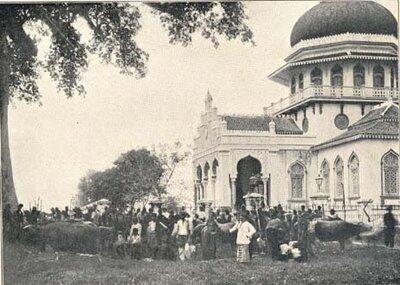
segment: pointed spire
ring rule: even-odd
[[[210,93],[209,89],[208,88],[205,101],[205,105],[206,111],[210,111],[212,108],[212,103],[213,99]]]

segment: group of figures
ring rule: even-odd
[[[318,229],[322,234],[320,238],[327,234],[326,241],[341,240],[332,238],[334,231],[343,231],[347,235],[357,234],[362,231],[353,225],[344,229],[349,223],[342,221],[332,208],[326,216],[320,206],[313,210],[302,206],[300,210],[285,211],[280,204],[269,209],[262,203],[257,209],[254,205],[250,211],[243,206],[239,211],[221,210],[220,209],[188,213],[184,207],[174,211],[162,207],[156,208],[152,207],[133,210],[126,212],[120,211],[111,206],[99,209],[95,206],[84,213],[79,209],[58,211],[54,208],[49,215],[39,211],[35,208],[29,211],[22,211],[23,205],[19,204],[14,213],[8,204],[3,211],[3,220],[5,240],[10,241],[19,241],[26,225],[37,225],[61,221],[66,221],[88,223],[96,227],[110,229],[113,237],[110,246],[110,250],[115,257],[122,258],[129,256],[133,259],[148,259],[186,260],[195,257],[207,260],[217,258],[217,251],[233,251],[236,246],[237,261],[248,263],[255,254],[269,255],[274,260],[284,260],[293,259],[299,261],[305,261],[314,255],[315,235]],[[385,245],[393,247],[396,221],[389,206],[384,218]]]

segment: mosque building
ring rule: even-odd
[[[270,80],[288,87],[288,95],[264,108],[264,112],[255,116],[220,114],[213,104],[212,95],[208,93],[205,100],[205,107],[194,143],[193,156],[194,197],[195,205],[210,204],[216,207],[238,207],[244,204],[244,196],[250,193],[259,193],[267,206],[281,204],[285,207],[294,209],[304,205],[323,205],[334,207],[359,205],[366,201],[378,205],[399,205],[399,162],[398,54],[397,21],[390,11],[379,4],[371,1],[322,1],[299,18],[291,32],[290,42],[292,50],[285,60],[285,64],[269,76]]]

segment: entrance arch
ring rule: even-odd
[[[245,157],[238,161],[237,168],[236,192],[236,197],[235,206],[238,207],[245,204],[245,202],[243,198],[246,194],[250,192],[250,182],[249,178],[254,175],[261,174],[261,164],[259,160],[251,156]]]

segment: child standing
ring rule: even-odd
[[[156,219],[154,215],[151,215],[150,219],[148,223],[146,235],[148,250],[148,254],[150,258],[155,259],[157,250],[158,248],[158,243],[156,233]]]
[[[125,251],[126,241],[122,233],[123,232],[118,232],[118,234],[116,242],[114,244],[115,251],[118,257],[121,258],[125,258]]]
[[[131,245],[131,249],[130,251],[131,259],[134,259],[139,260],[141,257],[141,236],[139,233],[139,232],[138,228],[133,228],[133,231],[132,229],[130,239]]]
[[[235,225],[234,227],[230,229],[230,232],[238,231],[237,234],[236,245],[237,243],[237,261],[242,263],[246,263],[250,262],[250,260],[249,245],[252,237],[256,232],[256,230],[248,220],[248,216],[245,212],[241,214],[240,219]]]

